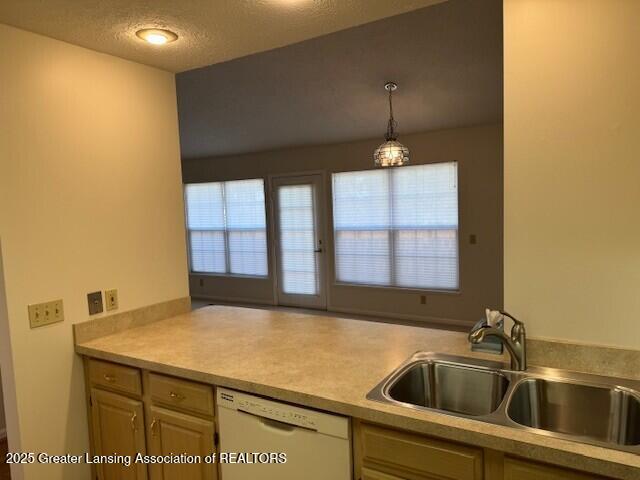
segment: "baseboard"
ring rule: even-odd
[[[218,296],[203,294],[192,295],[193,300],[208,301],[214,302],[218,304],[231,305],[244,305],[267,306],[277,306],[274,302],[265,300],[263,299],[247,297],[230,297]]]
[[[244,298],[221,297],[202,295],[192,296],[194,301],[203,301],[221,305],[264,308],[268,309],[297,311],[315,315],[324,315],[361,320],[373,321],[406,325],[460,331],[467,331],[473,326],[473,322],[453,319],[402,314],[397,314],[359,309],[335,308],[330,307],[326,310],[278,305],[258,299]]]
[[[389,322],[414,326],[421,326],[425,327],[436,326],[447,329],[459,331],[467,331],[472,327],[474,323],[466,320],[461,320],[428,316],[423,316],[408,314],[402,314],[376,311],[363,309],[335,307],[330,306],[329,311],[338,313],[355,315],[363,317],[369,317],[373,319],[382,320]]]

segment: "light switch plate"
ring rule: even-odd
[[[118,309],[118,293],[117,289],[105,290],[105,300],[106,310],[109,311]]]
[[[88,303],[89,315],[94,315],[103,312],[102,292],[98,291],[99,292],[93,292],[88,294],[87,297]]]
[[[64,319],[64,312],[63,301],[60,299],[52,301],[36,304],[28,305],[28,311],[30,326],[32,329],[55,323],[62,322]]]

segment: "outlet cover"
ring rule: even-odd
[[[99,292],[93,292],[88,294],[87,297],[88,303],[89,315],[94,315],[103,312],[103,307],[102,292],[98,291]]]
[[[105,300],[106,310],[109,311],[118,309],[118,293],[117,289],[105,290]]]
[[[36,304],[28,305],[28,311],[30,326],[32,329],[55,323],[62,322],[64,319],[63,300],[57,300]]]

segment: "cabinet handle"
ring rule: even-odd
[[[137,417],[137,413],[135,412],[134,412],[131,418],[131,424],[132,430],[136,431],[137,429],[136,421]]]
[[[171,391],[169,394],[170,398],[174,400],[181,400],[185,399],[185,396],[175,392]]]
[[[157,422],[158,424],[157,419],[154,418],[150,426],[150,430],[153,437],[157,436],[156,430]]]
[[[104,374],[103,376],[105,381],[110,382],[108,383],[112,383],[115,381],[116,377],[113,375],[108,374]]]

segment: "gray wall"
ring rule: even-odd
[[[403,320],[467,324],[481,317],[486,306],[503,307],[502,251],[502,125],[492,124],[400,136],[402,141],[411,148],[412,164],[458,161],[459,187],[460,291],[456,293],[423,291],[409,289],[340,285],[335,283],[333,260],[333,231],[331,215],[331,172],[372,169],[372,151],[381,142],[379,138],[366,141],[295,148],[226,157],[183,160],[183,181],[189,183],[263,177],[267,182],[269,175],[318,171],[324,172],[326,184],[327,252],[325,256],[327,276],[328,309],[332,311],[396,318]],[[266,304],[275,304],[273,267],[270,263],[270,276],[266,280],[216,275],[190,275],[190,289],[193,296],[220,301]],[[470,234],[477,235],[477,244],[469,244]],[[421,304],[419,295],[426,295],[426,304]]]

